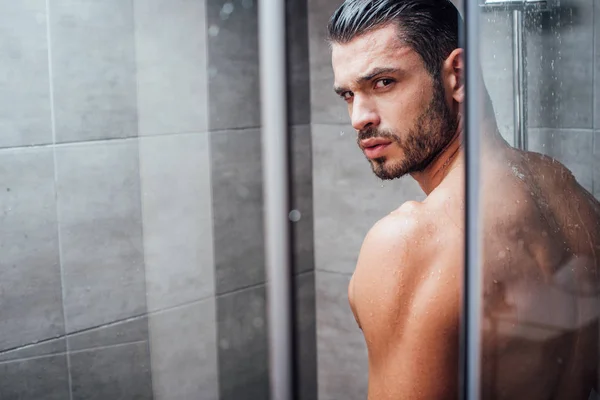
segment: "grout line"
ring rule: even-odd
[[[121,343],[110,345],[99,346],[76,350],[64,351],[54,353],[28,357],[0,361],[0,365],[9,363],[35,360],[57,356],[66,355],[69,361],[69,354],[77,354],[86,352],[93,351],[122,347],[135,344],[144,344],[148,342],[145,340],[134,341]]]
[[[28,344],[0,351],[0,356],[13,352],[48,343],[62,339],[66,339],[97,330],[108,328],[136,320],[151,317],[149,316],[159,315],[166,312],[182,308],[197,303],[203,302],[215,298],[213,294],[205,296],[183,303],[138,315],[110,322],[110,323],[94,326],[62,335],[41,340],[35,343],[28,343]]]
[[[53,138],[52,143],[42,143],[30,145],[23,145],[7,147],[0,147],[0,152],[7,151],[43,148],[50,148],[55,147],[57,148],[78,145],[108,143],[123,141],[130,141],[152,139],[166,137],[193,135],[208,135],[214,133],[216,134],[237,131],[261,129],[260,125],[258,127],[247,127],[227,129],[207,130],[182,131],[157,134],[151,134],[135,136],[108,138],[91,139],[83,141],[74,141],[56,142],[55,137],[55,132],[53,132]],[[306,124],[292,124],[288,126],[291,128],[299,128],[306,127],[310,128],[313,124],[308,123]],[[52,118],[54,118],[53,104],[51,104],[51,110]],[[330,124],[329,125],[336,126],[338,124]],[[315,124],[318,125],[327,125],[329,124]],[[343,124],[339,124],[340,126],[345,125]]]
[[[19,149],[27,149],[61,147],[65,147],[75,145],[95,144],[104,143],[109,143],[123,141],[131,141],[165,137],[192,135],[206,135],[240,131],[261,129],[261,126],[249,126],[247,127],[225,129],[205,130],[182,131],[166,133],[132,136],[124,137],[91,139],[83,141],[74,141],[56,142],[55,133],[53,131],[53,139],[52,143],[42,143],[30,145],[25,145],[6,147],[0,147],[0,152],[5,151],[9,151]],[[295,125],[290,125],[290,127],[309,127],[311,124],[297,124]],[[54,118],[53,104],[51,104],[51,110],[52,118]],[[51,98],[53,95],[51,92]]]
[[[0,352],[0,356],[3,356],[10,353],[18,351],[23,350],[37,346],[42,345],[56,341],[67,338],[66,337],[66,335],[59,335],[59,336],[48,338],[38,341],[34,343],[29,343],[22,345],[1,350]]]
[[[117,348],[135,344],[140,344],[147,343],[147,340],[138,340],[136,341],[135,341],[120,343],[112,345],[107,345],[94,347],[84,348],[86,349],[73,350],[69,352],[72,354],[77,354],[87,352],[113,348]]]
[[[263,281],[258,283],[244,286],[225,292],[215,294],[215,298],[218,299],[222,297],[235,294],[244,291],[257,288],[266,285],[266,282]]]
[[[64,355],[68,355],[66,351],[62,351],[56,353],[41,355],[22,358],[18,358],[14,359],[0,361],[0,365],[16,362],[21,362],[26,361],[37,360],[52,357]],[[68,389],[71,390],[71,384]]]
[[[58,250],[58,255],[61,285],[61,301],[63,316],[63,327],[65,331],[65,337],[67,330],[67,318],[65,306],[66,290],[64,275],[62,241],[60,225],[61,223],[59,202],[58,199],[58,167],[55,144],[56,144],[56,119],[55,108],[54,85],[52,47],[51,24],[50,5],[48,0],[46,0],[46,11],[48,62],[51,123],[53,151],[52,149],[54,170],[54,186],[57,228]],[[72,381],[71,364],[69,348],[69,340],[65,339],[66,356],[69,394],[69,399],[73,400]]]
[[[328,270],[320,269],[315,269],[315,275],[317,272],[334,275],[339,275],[343,276],[350,277],[354,274],[353,273],[347,272],[332,271]]]

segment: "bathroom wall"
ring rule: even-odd
[[[324,40],[328,18],[342,1],[309,0],[309,17],[314,193],[317,324],[319,400],[365,399],[367,387],[366,346],[348,306],[347,288],[363,238],[373,223],[406,201],[423,199],[424,195],[410,178],[382,183],[375,178],[355,143],[355,131],[351,128],[345,105],[332,91],[333,78],[328,48]],[[600,198],[600,125],[596,110],[600,93],[599,61],[600,7],[592,0],[562,0],[562,9],[545,15],[527,16],[526,42],[529,52],[527,58],[529,101],[529,133],[530,149],[552,155],[567,165],[584,186]],[[499,127],[504,137],[512,144],[513,130],[512,52],[512,29],[510,12],[482,13],[482,63],[485,82],[494,104]]]
[[[4,317],[0,319],[2,371],[0,397],[30,399],[187,398],[201,391],[206,399],[218,399],[215,297],[206,75],[205,7],[203,2],[150,0],[89,2],[59,0],[0,3],[2,35],[2,107],[0,144],[3,221],[0,233],[4,256],[0,262],[3,275],[2,292]]]
[[[267,398],[268,383],[265,296],[256,6],[251,0],[236,1],[154,0],[119,1],[30,0],[22,2],[0,1],[0,104],[0,201],[2,223],[0,227],[2,316],[0,323],[0,398],[5,399],[240,399]],[[294,205],[302,217],[294,225],[299,371],[303,399],[316,398],[316,358],[311,158],[306,3],[290,1],[291,24],[289,32],[292,100],[290,110],[293,137]]]
[[[222,399],[268,399],[268,376],[265,295],[266,286],[263,223],[263,193],[261,159],[258,33],[257,6],[252,0],[212,1],[207,2],[209,116],[214,244],[215,252],[215,281],[219,355],[219,381]],[[292,157],[294,174],[293,207],[300,211],[301,219],[294,223],[294,245],[295,287],[297,303],[298,353],[301,357],[299,368],[301,399],[313,399],[316,395],[316,350],[314,296],[314,274],[310,123],[308,54],[306,1],[288,0],[287,5],[287,26],[290,102],[289,122],[291,129]]]

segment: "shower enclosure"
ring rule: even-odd
[[[280,19],[261,14],[258,0],[0,0],[0,352],[0,400],[124,399],[285,400],[273,391],[304,400],[365,400],[367,388],[366,346],[347,303],[347,287],[364,236],[373,223],[407,200],[422,200],[426,197],[411,178],[382,183],[373,176],[356,144],[345,106],[332,91],[333,76],[325,33],[326,21],[342,0],[273,0]],[[600,73],[600,5],[594,0],[516,1],[475,0],[459,5],[466,19],[465,39],[471,72],[479,62],[501,135],[513,146],[550,156],[567,167],[590,194],[600,199]],[[476,399],[480,372],[479,331],[490,328],[482,314],[481,282],[466,274],[470,327],[464,338],[466,398]],[[477,201],[487,198],[477,180],[477,166],[486,165],[477,150],[478,104],[468,103],[467,139],[469,166],[467,221],[477,222]],[[571,328],[551,324],[549,306],[533,316],[524,336],[548,338]],[[482,226],[472,225],[466,235],[468,272],[478,271],[486,244],[478,235]],[[499,356],[492,375],[501,383],[514,375]],[[473,100],[482,88],[467,75]],[[289,157],[273,158],[272,148],[287,148]],[[280,32],[279,42],[271,43],[260,34]],[[556,304],[561,296],[548,296],[546,304]],[[600,307],[596,289],[589,300]],[[497,393],[485,393],[481,398],[503,398]],[[499,319],[494,330],[511,322]]]

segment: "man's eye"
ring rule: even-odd
[[[353,95],[353,93],[349,91],[342,93],[340,96],[343,100],[348,101],[352,99]]]
[[[393,81],[392,79],[385,78],[378,80],[376,83],[376,88],[380,88],[388,86],[393,83]]]

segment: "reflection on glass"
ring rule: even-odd
[[[584,47],[573,47],[572,43],[593,41],[594,21],[582,16],[593,12],[593,0],[555,4],[544,9],[528,9],[523,16],[525,29],[523,51],[526,62],[527,92],[527,132],[530,152],[494,146],[482,152],[483,238],[484,259],[482,397],[493,399],[581,399],[596,398],[598,387],[599,297],[600,205],[594,195],[594,132],[569,129],[570,126],[592,126],[592,113],[585,108],[592,100],[593,73],[571,74],[572,70],[583,63],[591,71],[594,67],[593,60],[586,57]],[[497,115],[505,113],[512,105],[500,81],[513,78],[514,69],[500,69],[498,65],[515,56],[507,45],[513,40],[510,11],[507,7],[493,11],[482,9],[483,33],[482,37],[483,73]],[[513,133],[500,127],[502,135],[508,139]]]

